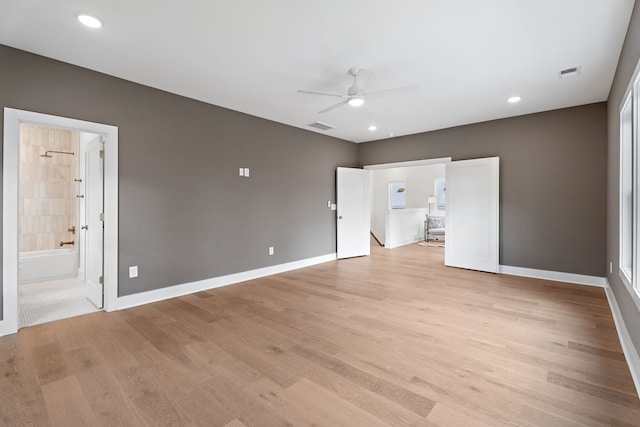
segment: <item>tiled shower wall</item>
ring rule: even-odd
[[[60,248],[60,242],[77,241],[77,235],[67,230],[74,226],[78,227],[78,183],[73,180],[79,178],[79,132],[27,124],[20,124],[20,167],[19,190],[19,219],[20,223],[19,252],[55,249]],[[75,155],[52,153],[50,158],[40,157],[48,150],[71,152]]]

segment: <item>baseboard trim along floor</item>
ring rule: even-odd
[[[554,281],[576,284],[601,287],[607,287],[606,277],[602,277],[585,275],[570,273],[542,270],[504,265],[500,265],[498,270],[500,274],[504,274],[525,277]]]
[[[117,305],[114,310],[119,310],[177,297],[193,293],[216,288],[285,272],[322,263],[336,260],[336,253],[319,256],[281,264],[247,271],[178,285],[168,287],[117,298]]]

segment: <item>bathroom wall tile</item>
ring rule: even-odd
[[[72,226],[77,226],[78,202],[76,196],[78,187],[74,180],[77,176],[79,167],[79,133],[61,129],[55,129],[32,125],[22,124],[20,130],[20,191],[19,208],[20,228],[19,243],[21,251],[53,249],[60,246],[58,242],[74,240],[72,234],[66,230]],[[49,158],[41,157],[48,150],[71,152],[75,155],[53,153]]]
[[[19,181],[19,185],[20,191],[23,197],[32,197],[32,189],[31,182],[29,181]]]

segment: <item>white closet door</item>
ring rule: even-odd
[[[498,215],[499,197],[499,157],[450,162],[446,164],[446,224],[445,265],[449,266],[496,273],[498,272],[499,242],[499,219]]]
[[[370,203],[368,170],[338,167],[337,172],[337,258],[345,258],[370,255]]]

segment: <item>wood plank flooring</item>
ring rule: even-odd
[[[0,424],[10,426],[283,426],[640,426],[640,407],[603,289],[442,267],[443,249],[413,245],[392,249],[374,248],[371,257],[343,260],[112,313],[97,313],[28,328],[0,340]]]

